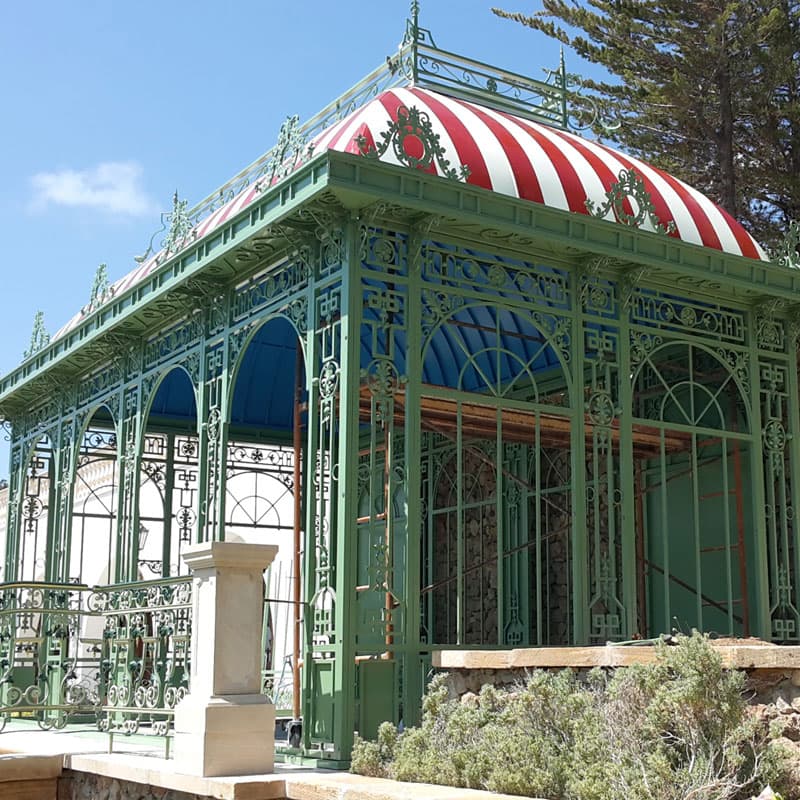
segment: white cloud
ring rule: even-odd
[[[42,172],[32,176],[31,181],[34,192],[33,205],[34,209],[42,209],[50,205],[96,208],[115,213],[136,216],[154,213],[155,205],[141,185],[142,168],[137,162],[125,162],[104,162],[85,170],[73,170],[69,169],[52,172]]]

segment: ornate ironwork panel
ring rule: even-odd
[[[191,578],[173,578],[96,588],[90,600],[91,607],[101,615],[103,620],[103,651],[100,665],[104,691],[100,729],[110,733],[149,733],[165,737],[171,729],[175,707],[189,690],[189,663],[192,622],[191,614],[192,587]]]
[[[71,581],[92,584],[107,581],[114,573],[114,560],[117,550],[117,503],[119,483],[118,464],[118,443],[115,431],[89,426],[82,435],[71,485],[73,494],[68,547],[68,576]]]
[[[0,584],[0,732],[12,717],[34,718],[42,729],[62,728],[71,720],[94,721],[101,702],[100,655],[102,639],[100,625],[88,602],[89,590],[87,586],[28,582]]]

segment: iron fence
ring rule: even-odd
[[[43,729],[62,728],[72,719],[96,719],[104,695],[99,659],[103,648],[102,628],[98,613],[91,607],[92,590],[86,585],[34,582],[0,583],[0,732],[12,716],[35,719]]]

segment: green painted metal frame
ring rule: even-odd
[[[391,85],[412,79],[566,127],[566,75],[562,65],[551,84],[530,81],[439,50],[413,14],[400,53],[303,126],[287,120],[277,146],[180,219],[193,225],[247,185],[264,181],[261,198],[202,241],[171,240],[157,271],[124,293],[103,297],[74,329],[48,344],[43,339],[21,366],[0,380],[0,410],[12,427],[6,581],[20,577],[26,524],[45,508],[44,579],[60,585],[69,578],[73,491],[82,438],[98,407],[107,408],[117,440],[118,483],[114,582],[135,583],[139,551],[141,466],[150,405],[164,374],[182,368],[196,391],[198,466],[195,541],[224,539],[232,398],[244,352],[261,326],[281,316],[292,324],[305,363],[307,400],[303,449],[304,535],[303,754],[336,765],[349,757],[354,732],[371,733],[379,713],[410,725],[416,722],[432,649],[607,641],[666,624],[648,606],[654,597],[670,617],[672,598],[688,593],[697,625],[723,610],[732,632],[745,632],[734,604],[732,572],[747,558],[749,631],[782,642],[800,640],[800,554],[793,518],[800,499],[798,348],[800,272],[775,264],[752,261],[588,216],[571,214],[356,155],[308,152],[312,136]],[[493,355],[500,360],[503,314],[522,321],[559,363],[548,372],[529,376],[536,398],[422,383],[428,348],[444,329],[457,338],[462,308],[479,303],[495,321]],[[725,596],[711,596],[703,563],[700,466],[709,439],[721,440],[725,498],[740,457],[752,486],[747,501],[720,501],[725,523]],[[712,363],[711,375],[688,381],[687,394],[728,391],[735,410],[715,427],[698,417],[682,422],[648,410],[646,376],[684,363],[690,373]],[[683,441],[690,461],[694,587],[669,566],[670,515],[650,497],[672,497],[681,479],[671,450]],[[26,501],[32,453],[48,437],[47,502]],[[466,529],[478,509],[494,516],[475,558]],[[563,548],[566,601],[552,593],[555,545]],[[480,623],[468,624],[473,574],[481,576]],[[569,528],[556,543],[547,516],[554,503]],[[454,409],[443,432],[430,421],[435,403]],[[511,432],[514,415],[529,415],[530,433],[519,442]],[[486,478],[479,503],[468,495],[476,470]],[[444,625],[436,598],[444,596],[454,623]],[[449,479],[452,499],[440,499],[435,486]],[[440,579],[439,546],[453,554]],[[520,104],[505,97],[520,87],[531,93]],[[649,496],[639,482],[643,474],[658,487]],[[481,436],[474,434],[476,409],[483,413]],[[554,609],[568,618],[556,635]],[[747,540],[734,556],[732,532]],[[643,447],[643,432],[658,444]]]
[[[702,250],[653,235],[543,209],[350,156],[324,154],[303,169],[322,183],[315,197],[308,192],[262,221],[262,209],[250,210],[237,225],[258,226],[257,236],[229,242],[207,276],[197,264],[182,282],[175,276],[197,256],[179,255],[168,264],[153,302],[146,291],[133,308],[120,296],[121,320],[93,333],[120,354],[102,370],[81,377],[82,364],[63,352],[41,380],[32,375],[2,398],[13,423],[10,529],[6,576],[14,577],[23,515],[22,498],[30,449],[45,433],[52,443],[54,475],[48,533],[50,560],[65,549],[77,443],[93,410],[103,403],[115,416],[122,478],[119,492],[117,581],[130,580],[136,559],[138,469],[146,410],[161,375],[177,365],[185,369],[197,390],[201,457],[198,538],[224,537],[224,472],[221,463],[236,367],[256,328],[278,314],[294,324],[309,368],[306,468],[328,462],[326,497],[306,495],[305,595],[315,622],[306,626],[304,685],[305,749],[327,759],[345,758],[358,725],[356,692],[375,659],[392,654],[397,714],[414,721],[432,641],[411,620],[421,619],[421,526],[421,472],[404,469],[406,527],[402,584],[390,587],[402,612],[395,612],[390,643],[359,647],[356,539],[350,535],[358,513],[358,453],[365,434],[359,424],[359,391],[370,366],[360,361],[361,308],[376,306],[376,285],[392,286],[393,304],[402,294],[403,314],[392,312],[408,340],[406,374],[389,376],[389,385],[403,388],[405,421],[399,451],[405,464],[421,463],[424,453],[420,426],[410,423],[422,415],[423,320],[424,264],[434,241],[455,249],[466,246],[529,264],[544,263],[568,276],[571,306],[560,314],[570,334],[571,381],[588,386],[587,411],[614,408],[611,419],[597,419],[589,438],[578,406],[565,411],[571,429],[573,482],[585,471],[586,457],[608,459],[607,434],[618,423],[621,446],[605,473],[621,480],[603,491],[621,492],[619,562],[613,566],[621,618],[605,628],[593,617],[592,606],[605,575],[599,566],[589,570],[590,532],[577,521],[589,519],[583,493],[573,484],[571,550],[571,642],[630,636],[637,628],[633,471],[632,386],[620,377],[629,373],[643,329],[631,323],[630,313],[609,314],[592,303],[613,292],[618,309],[629,309],[642,292],[683,292],[683,305],[705,309],[713,301],[739,313],[750,338],[729,352],[742,356],[753,432],[772,421],[764,458],[760,458],[762,436],[750,436],[753,461],[754,631],[783,640],[795,640],[797,552],[786,507],[763,495],[780,488],[777,452],[786,452],[789,478],[797,472],[797,444],[790,434],[797,426],[796,310],[785,302],[796,276],[788,271]],[[57,369],[61,388],[57,402],[21,415],[29,391],[38,393]],[[152,336],[136,338],[124,325],[152,301],[165,317],[151,325]],[[398,263],[379,266],[364,257],[365,243],[388,233]],[[671,319],[658,334],[681,342],[709,341],[709,333]],[[387,415],[394,419],[393,393],[375,401],[369,429],[384,432]],[[492,292],[483,286],[436,290],[492,304]],[[520,297],[518,307],[541,313],[540,302]],[[507,596],[500,611],[500,629],[512,613]],[[375,352],[377,362],[394,363],[388,353]],[[792,498],[799,491],[794,480],[787,482]],[[772,516],[755,513],[766,506],[776,509]],[[389,581],[384,578],[377,593],[386,595]],[[779,369],[779,383],[763,376]],[[325,594],[315,613],[313,597]],[[330,694],[335,699],[327,707],[320,698]],[[211,252],[199,242],[196,253]],[[598,322],[606,329],[598,342]],[[503,552],[502,533],[495,547]]]

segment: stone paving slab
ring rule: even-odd
[[[513,796],[482,791],[424,784],[404,783],[383,779],[369,778],[348,773],[335,773],[328,775],[300,775],[286,777],[286,800],[520,800],[519,796]]]

